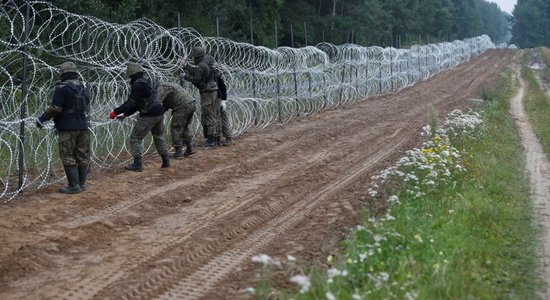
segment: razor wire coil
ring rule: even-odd
[[[55,131],[50,121],[42,131],[34,127],[34,121],[49,104],[58,75],[57,66],[47,62],[72,60],[76,63],[81,77],[90,84],[92,92],[91,129],[91,164],[102,171],[124,163],[129,157],[125,138],[130,134],[133,117],[123,122],[106,120],[107,113],[127,99],[129,88],[123,74],[127,62],[140,62],[148,76],[156,82],[166,81],[179,82],[180,66],[194,46],[204,46],[215,59],[229,89],[227,110],[235,136],[251,130],[260,130],[275,122],[287,123],[299,116],[314,114],[326,109],[363,100],[371,96],[398,92],[441,71],[454,67],[495,46],[486,35],[465,40],[426,45],[416,45],[408,49],[365,47],[353,44],[336,45],[325,43],[301,48],[279,47],[274,49],[237,42],[224,38],[203,37],[192,28],[164,28],[149,20],[143,19],[125,24],[109,23],[93,17],[74,14],[60,9],[45,1],[29,1],[30,14],[28,20],[29,37],[25,39],[25,23],[24,8],[4,5],[0,13],[0,178],[0,200],[9,201],[20,191],[37,189],[63,180],[56,145]],[[22,122],[29,125],[25,126],[23,151],[25,172],[21,188],[17,186],[18,145],[21,141],[19,131]],[[22,68],[25,55],[28,60],[27,96],[22,100]],[[191,126],[196,135],[203,130],[196,120]],[[197,92],[189,83],[182,84],[197,99]],[[23,104],[28,113],[26,118],[19,117]],[[152,141],[146,140],[145,151],[152,150]],[[21,51],[25,45],[29,48],[28,54]]]

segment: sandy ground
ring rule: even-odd
[[[237,139],[233,146],[201,151],[192,158],[174,161],[171,169],[161,169],[158,157],[147,157],[144,173],[130,173],[117,170],[90,178],[88,191],[75,195],[56,194],[57,186],[34,193],[26,193],[0,209],[0,299],[245,299],[243,289],[256,285],[255,270],[250,258],[262,252],[282,261],[289,255],[296,257],[298,263],[323,264],[327,256],[338,251],[339,243],[356,223],[357,210],[366,206],[366,187],[372,175],[393,164],[407,150],[420,145],[420,128],[425,125],[428,104],[432,104],[442,117],[452,109],[475,105],[468,101],[485,82],[494,80],[501,66],[510,63],[513,53],[506,50],[492,50],[479,57],[396,94],[370,98],[360,103],[300,119],[283,126],[273,125],[262,131],[247,133]],[[285,274],[278,274],[282,286],[286,281]]]
[[[541,279],[546,283],[546,287],[540,291],[539,296],[543,299],[550,299],[550,203],[548,202],[550,198],[550,163],[529,122],[528,118],[524,109],[523,100],[525,94],[526,84],[520,74],[519,68],[516,69],[516,76],[520,83],[518,92],[511,101],[511,113],[516,120],[525,154],[526,158],[526,170],[529,176],[531,184],[532,195],[531,195],[537,219],[541,227],[540,271]],[[530,66],[535,70],[542,71],[540,64],[534,64]],[[538,83],[543,83],[540,79]]]

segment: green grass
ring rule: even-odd
[[[412,187],[405,183],[387,187],[388,195],[399,195],[400,204],[391,206],[390,219],[379,213],[375,222],[370,211],[365,211],[363,220],[364,228],[356,231],[344,242],[344,251],[335,259],[334,268],[347,271],[344,276],[335,276],[329,284],[326,275],[317,269],[308,271],[313,285],[308,292],[301,294],[298,288],[284,292],[273,292],[281,298],[306,299],[326,299],[326,293],[330,292],[337,299],[353,299],[354,294],[362,299],[483,299],[535,299],[539,284],[536,272],[536,228],[533,220],[528,183],[522,172],[524,161],[514,121],[508,114],[509,101],[514,91],[512,80],[509,72],[500,77],[498,86],[490,89],[492,97],[487,103],[484,116],[485,130],[475,140],[462,138],[451,142],[464,156],[462,163],[468,170],[455,177],[456,185],[441,185],[419,198],[413,198],[404,192]],[[261,295],[269,294],[262,290]]]
[[[550,69],[550,48],[542,47],[540,50],[543,60],[545,63],[547,67],[546,69],[547,73]]]
[[[550,124],[550,96],[543,91],[538,83],[536,74],[531,70],[527,68],[523,68],[522,75],[527,84],[526,94],[524,100],[525,109],[534,131],[542,146],[544,151],[547,155],[550,154],[550,126],[547,125]]]

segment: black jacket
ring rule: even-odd
[[[130,77],[131,81],[130,80],[131,88],[128,100],[118,107],[113,110],[117,115],[123,113],[128,117],[138,111],[140,112],[140,117],[148,117],[159,116],[164,114],[164,110],[161,103],[156,98],[156,94],[152,87],[150,79],[143,76],[142,72]],[[149,101],[155,102],[150,105],[146,104]],[[155,99],[150,99],[151,95],[155,97]]]
[[[217,81],[218,91],[218,98],[220,98],[222,100],[227,100],[227,88],[225,83],[221,75],[216,77]]]
[[[84,83],[78,80],[78,74],[70,72],[72,73],[67,73],[62,76],[62,82],[56,84],[56,86],[52,99],[51,107],[62,108],[61,112],[56,111],[49,108],[43,115],[47,121],[47,119],[53,118],[56,129],[60,131],[83,130],[88,130],[88,120],[86,114],[89,111],[90,99],[89,91],[86,92],[85,107],[84,111],[75,111],[75,102],[77,91],[71,87],[84,88]]]

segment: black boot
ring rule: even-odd
[[[223,145],[225,146],[229,146],[232,145],[232,137],[226,137],[225,141]]]
[[[160,157],[162,157],[162,163],[161,168],[169,168],[170,166],[170,161],[169,156],[168,154],[164,154]]]
[[[184,157],[185,156],[187,157],[192,155],[195,154],[194,146],[192,142],[186,144],[186,149],[184,153]]]
[[[222,141],[221,136],[217,136],[219,137],[216,137],[216,146],[217,146],[221,147],[222,145]]]
[[[60,193],[69,194],[73,194],[80,193],[81,189],[79,185],[79,175],[78,168],[75,166],[64,166],[64,168],[68,182],[68,186],[59,190]]]
[[[215,147],[216,145],[216,137],[212,136],[209,136],[205,142],[204,141],[203,147]]]
[[[87,177],[88,172],[88,168],[89,169],[87,165],[79,165],[78,168],[79,181],[79,185],[81,190],[84,191],[86,190],[86,185],[85,185]]]
[[[182,158],[184,157],[184,153],[181,146],[179,147],[175,147],[175,152],[173,156],[173,158],[179,159],[177,158]]]
[[[125,165],[125,169],[130,171],[141,172],[143,171],[142,158],[140,157],[134,157],[134,161],[133,163],[126,166]]]

